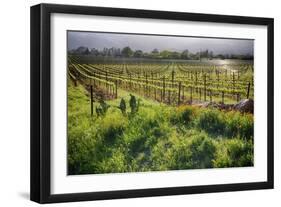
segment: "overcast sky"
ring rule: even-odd
[[[150,52],[156,48],[160,50],[182,51],[186,49],[194,53],[204,49],[212,50],[216,54],[249,54],[253,55],[254,40],[232,39],[204,38],[192,37],[159,36],[151,35],[138,35],[132,34],[110,33],[81,32],[68,31],[68,50],[75,49],[82,46],[99,49],[115,47],[121,49],[127,46],[134,50],[140,49],[146,52]]]

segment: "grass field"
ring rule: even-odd
[[[68,85],[68,174],[72,175],[81,174],[89,174],[134,172],[191,169],[237,167],[253,166],[254,155],[253,148],[253,132],[254,122],[252,114],[242,114],[236,111],[225,111],[212,108],[200,108],[196,106],[183,104],[177,105],[171,105],[141,96],[137,93],[119,88],[117,97],[107,99],[101,102],[96,100],[93,104],[95,111],[91,117],[90,96],[87,87],[83,81],[74,81],[69,78]]]

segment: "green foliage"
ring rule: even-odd
[[[227,129],[226,127],[227,132],[226,132],[228,136],[233,137],[238,137],[236,136],[249,140],[253,138],[254,126],[253,123],[253,116],[249,115],[245,115],[241,116],[242,115],[238,112],[229,112],[227,118],[226,122],[227,124]]]
[[[68,161],[68,174],[84,174],[91,173],[97,169],[97,166],[95,161],[97,158],[96,153],[97,155],[100,144],[100,138],[96,128],[92,126],[91,118],[87,117],[83,107],[76,109],[79,110],[80,114],[76,112],[68,114],[68,133],[67,146],[68,155],[67,153]],[[74,108],[70,104],[69,107]]]
[[[102,116],[103,114],[102,108],[98,106],[96,106],[96,112],[97,116]]]
[[[253,143],[250,139],[250,141],[244,141],[240,139],[236,138],[235,139],[227,140],[223,142],[219,143],[218,151],[216,157],[214,161],[214,166],[217,167],[238,167],[249,166],[253,166],[254,156],[253,158],[254,153],[253,150],[254,148]]]
[[[170,150],[172,160],[170,160],[172,170],[173,169],[192,169],[209,168],[213,167],[213,162],[212,162],[215,156],[216,148],[214,142],[204,134],[198,134],[196,135],[187,139],[184,139],[172,147],[171,152]]]
[[[185,124],[183,125],[188,126],[192,121],[194,117],[194,108],[187,106],[179,106],[176,111],[172,111],[170,119],[170,122],[174,125]]]
[[[111,156],[106,158],[99,163],[99,167],[98,171],[101,172],[105,173],[120,172],[125,172],[127,171],[127,167],[126,158],[123,151],[119,149],[116,149],[118,150],[112,152]]]
[[[93,151],[95,147],[96,143],[97,140],[92,137],[93,136],[88,136],[80,130],[76,129],[77,130],[72,130],[69,132],[68,139],[68,173],[71,174],[79,174],[90,173],[94,171],[95,171],[95,167],[90,161],[94,157],[92,157],[95,152]]]
[[[139,58],[143,56],[143,51],[141,50],[136,50],[133,55],[134,57]]]
[[[204,130],[209,133],[214,134],[221,134],[223,133],[226,126],[223,115],[222,113],[215,109],[206,109],[199,115],[198,122],[198,127]]]
[[[104,112],[105,114],[110,106],[103,100],[100,101],[100,105],[101,107],[103,112]]]
[[[120,114],[118,113],[111,113],[110,116],[106,116],[97,123],[99,125],[99,129],[102,140],[107,144],[109,143],[111,144],[115,143],[116,139],[120,138],[127,125],[128,122],[126,118]]]
[[[136,110],[138,112],[140,107],[141,101],[140,97],[139,99],[138,97]]]
[[[209,133],[218,137],[220,136],[224,136],[230,138],[234,138],[236,137],[242,139],[251,140],[253,139],[254,127],[253,116],[249,114],[242,114],[239,112],[232,111],[228,112],[220,112],[219,110],[213,109],[205,109],[200,112],[197,122],[197,126],[201,129]]]
[[[133,54],[133,52],[130,47],[126,46],[128,47],[124,47],[121,52],[124,57],[131,57]]]
[[[154,110],[146,109],[145,112],[143,111],[137,116],[133,116],[130,118],[130,122],[128,127],[125,133],[124,138],[128,146],[131,155],[135,155],[138,153],[146,151],[151,150],[151,147],[158,142],[158,140],[167,138],[170,130],[168,126],[166,125],[167,123],[162,121],[162,120],[157,118],[156,119],[157,115]]]
[[[104,116],[108,110],[109,107],[111,107],[107,104],[106,103],[104,100],[100,100],[100,105],[98,106],[96,106],[96,112],[97,116]]]
[[[122,97],[120,103],[119,107],[123,115],[126,115],[126,103],[124,99]]]
[[[130,99],[129,104],[131,109],[131,113],[134,114],[136,113],[138,108],[137,103],[136,97],[134,95],[130,94]]]
[[[94,104],[101,111],[91,118],[89,111],[89,101],[85,96],[86,91],[79,84],[76,88],[68,85],[68,174],[77,174],[106,173],[133,172],[190,169],[252,166],[254,157],[253,148],[253,116],[234,112],[226,112],[213,109],[198,108],[190,106],[169,107],[144,100],[142,101],[135,95],[121,94],[123,98]],[[133,116],[126,116],[126,101],[129,105]]]

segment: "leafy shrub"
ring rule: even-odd
[[[109,105],[103,100],[101,100],[100,103],[100,105],[96,107],[96,110],[97,116],[103,116],[105,115],[107,111],[110,106],[111,105]]]
[[[253,166],[254,152],[253,143],[251,140],[247,141],[236,138],[234,139],[227,140],[220,144],[219,145],[219,150],[214,161],[214,166],[217,167],[238,167]]]
[[[124,99],[122,98],[120,102],[119,108],[124,116],[125,114],[126,116],[126,103]]]
[[[151,151],[151,166],[152,170],[158,170],[156,171],[163,170],[169,170],[169,165],[170,159],[171,161],[170,155],[168,152],[172,146],[173,144],[173,143],[167,140],[163,141],[159,141],[156,145],[154,145]]]
[[[240,166],[252,166],[253,164],[253,144],[250,140],[250,142],[246,142],[241,140],[236,139],[232,139],[228,144],[227,150],[230,158],[231,164],[231,166],[239,167]]]
[[[247,117],[243,117],[241,125],[242,125],[240,132],[240,137],[246,138],[248,140],[253,140],[254,132],[254,126],[253,117],[251,116],[245,116]]]
[[[99,139],[96,136],[96,132],[90,128],[86,128],[77,126],[79,127],[73,128],[71,129],[69,134],[68,135],[67,152],[68,150],[68,174],[82,174],[91,173],[96,170],[96,167],[95,162],[91,162],[98,157],[96,155],[98,152]]]
[[[131,109],[131,113],[134,114],[136,113],[138,108],[137,103],[136,97],[134,95],[130,94],[130,98],[129,103]]]
[[[199,136],[193,139],[190,146],[190,149],[192,153],[192,159],[194,167],[195,168],[211,168],[212,166],[212,161],[214,158],[216,149],[214,144],[211,139],[206,137],[206,136],[199,135]]]
[[[129,123],[126,129],[123,134],[123,138],[131,160],[132,169],[137,170],[137,169],[142,170],[151,170],[151,152],[155,145],[159,142],[168,139],[169,135],[172,130],[167,118],[161,113],[162,111],[154,107],[144,108],[142,107],[140,111],[134,116],[129,117]],[[136,165],[138,164],[140,165],[139,169]]]
[[[106,113],[109,107],[110,107],[104,100],[100,100],[100,105],[104,113]]]
[[[248,140],[252,139],[253,137],[254,128],[253,117],[252,115],[241,115],[241,113],[237,112],[232,112],[227,114],[227,135],[231,137],[239,137],[244,138]]]
[[[192,119],[192,115],[193,113],[192,109],[188,108],[187,108],[182,112],[181,117],[181,118],[184,124],[188,124]]]
[[[127,119],[119,113],[111,113],[110,116],[105,116],[102,120],[101,119],[99,124],[101,137],[105,142],[105,144],[108,143],[113,144],[116,140],[117,138],[121,136],[127,125]]]
[[[124,152],[120,150],[115,150],[117,151],[113,151],[112,155],[109,157],[107,157],[101,161],[98,165],[98,172],[101,173],[114,173],[119,172],[119,173],[128,171],[127,170],[127,166],[128,166]]]
[[[161,126],[160,125],[159,120],[155,119],[154,113],[149,115],[143,116],[137,116],[133,117],[130,121],[130,124],[126,131],[125,138],[129,144],[129,148],[131,152],[132,155],[137,155],[135,154],[149,150],[150,150],[151,146],[155,144],[157,142],[158,138],[162,137],[165,133],[165,132],[161,130]]]
[[[201,112],[198,119],[198,127],[204,130],[209,133],[214,134],[223,134],[224,130],[226,126],[226,123],[223,116],[221,112],[215,109],[206,109]]]
[[[213,165],[213,160],[215,156],[216,149],[215,145],[211,139],[202,134],[199,134],[195,136],[184,140],[177,144],[178,145],[173,146],[172,150],[170,151],[172,159],[171,166],[172,169],[190,169],[211,168]]]
[[[194,115],[194,109],[190,107],[186,106],[180,106],[182,107],[178,107],[176,111],[173,111],[170,118],[170,122],[175,125],[179,124],[183,124],[187,126],[193,119]]]
[[[135,156],[139,153],[144,151],[146,146],[145,147],[145,143],[147,139],[147,134],[145,130],[139,125],[136,123],[134,123],[130,122],[129,126],[124,133],[124,140],[129,152],[131,156]]]

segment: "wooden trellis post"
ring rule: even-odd
[[[91,112],[91,116],[93,116],[93,87],[91,84],[90,89],[90,100]]]
[[[197,88],[198,80],[198,72],[196,70],[195,77],[195,81],[196,91],[198,94],[198,86]]]
[[[250,81],[248,84],[247,91],[247,99],[249,99],[250,89],[251,85]]]
[[[185,86],[183,84],[182,89],[182,98],[184,103],[185,97],[185,93],[184,95],[185,90]]]
[[[171,91],[169,89],[168,94],[168,101],[170,105],[171,103]]]
[[[121,77],[121,72],[119,72],[119,85],[122,84]]]
[[[117,92],[118,82],[119,81],[115,80],[115,97],[116,99],[118,95]]]
[[[131,72],[129,75],[130,84],[129,82],[130,91],[132,89],[132,85],[131,81],[132,77],[131,79]]]
[[[108,94],[108,81],[107,83],[108,79],[108,72],[106,70],[106,90]]]
[[[192,104],[193,96],[193,88],[194,87],[190,86],[190,100]]]
[[[180,105],[180,101],[181,87],[181,82],[179,82],[178,91],[178,105]]]
[[[240,95],[237,91],[237,101],[238,103],[240,99]]]
[[[163,78],[163,93],[162,96],[164,102],[165,100],[165,75]]]
[[[147,96],[148,86],[148,76],[146,72],[145,76],[146,80],[146,85],[145,89],[146,87],[145,92],[146,97]]]
[[[220,75],[218,70],[217,75],[217,89],[220,81]]]
[[[175,71],[173,69],[172,74],[172,89],[174,86],[174,79]]]
[[[234,71],[232,75],[233,83],[233,94],[234,96],[235,86],[235,76]]]
[[[204,101],[206,101],[206,74],[204,74]]]

